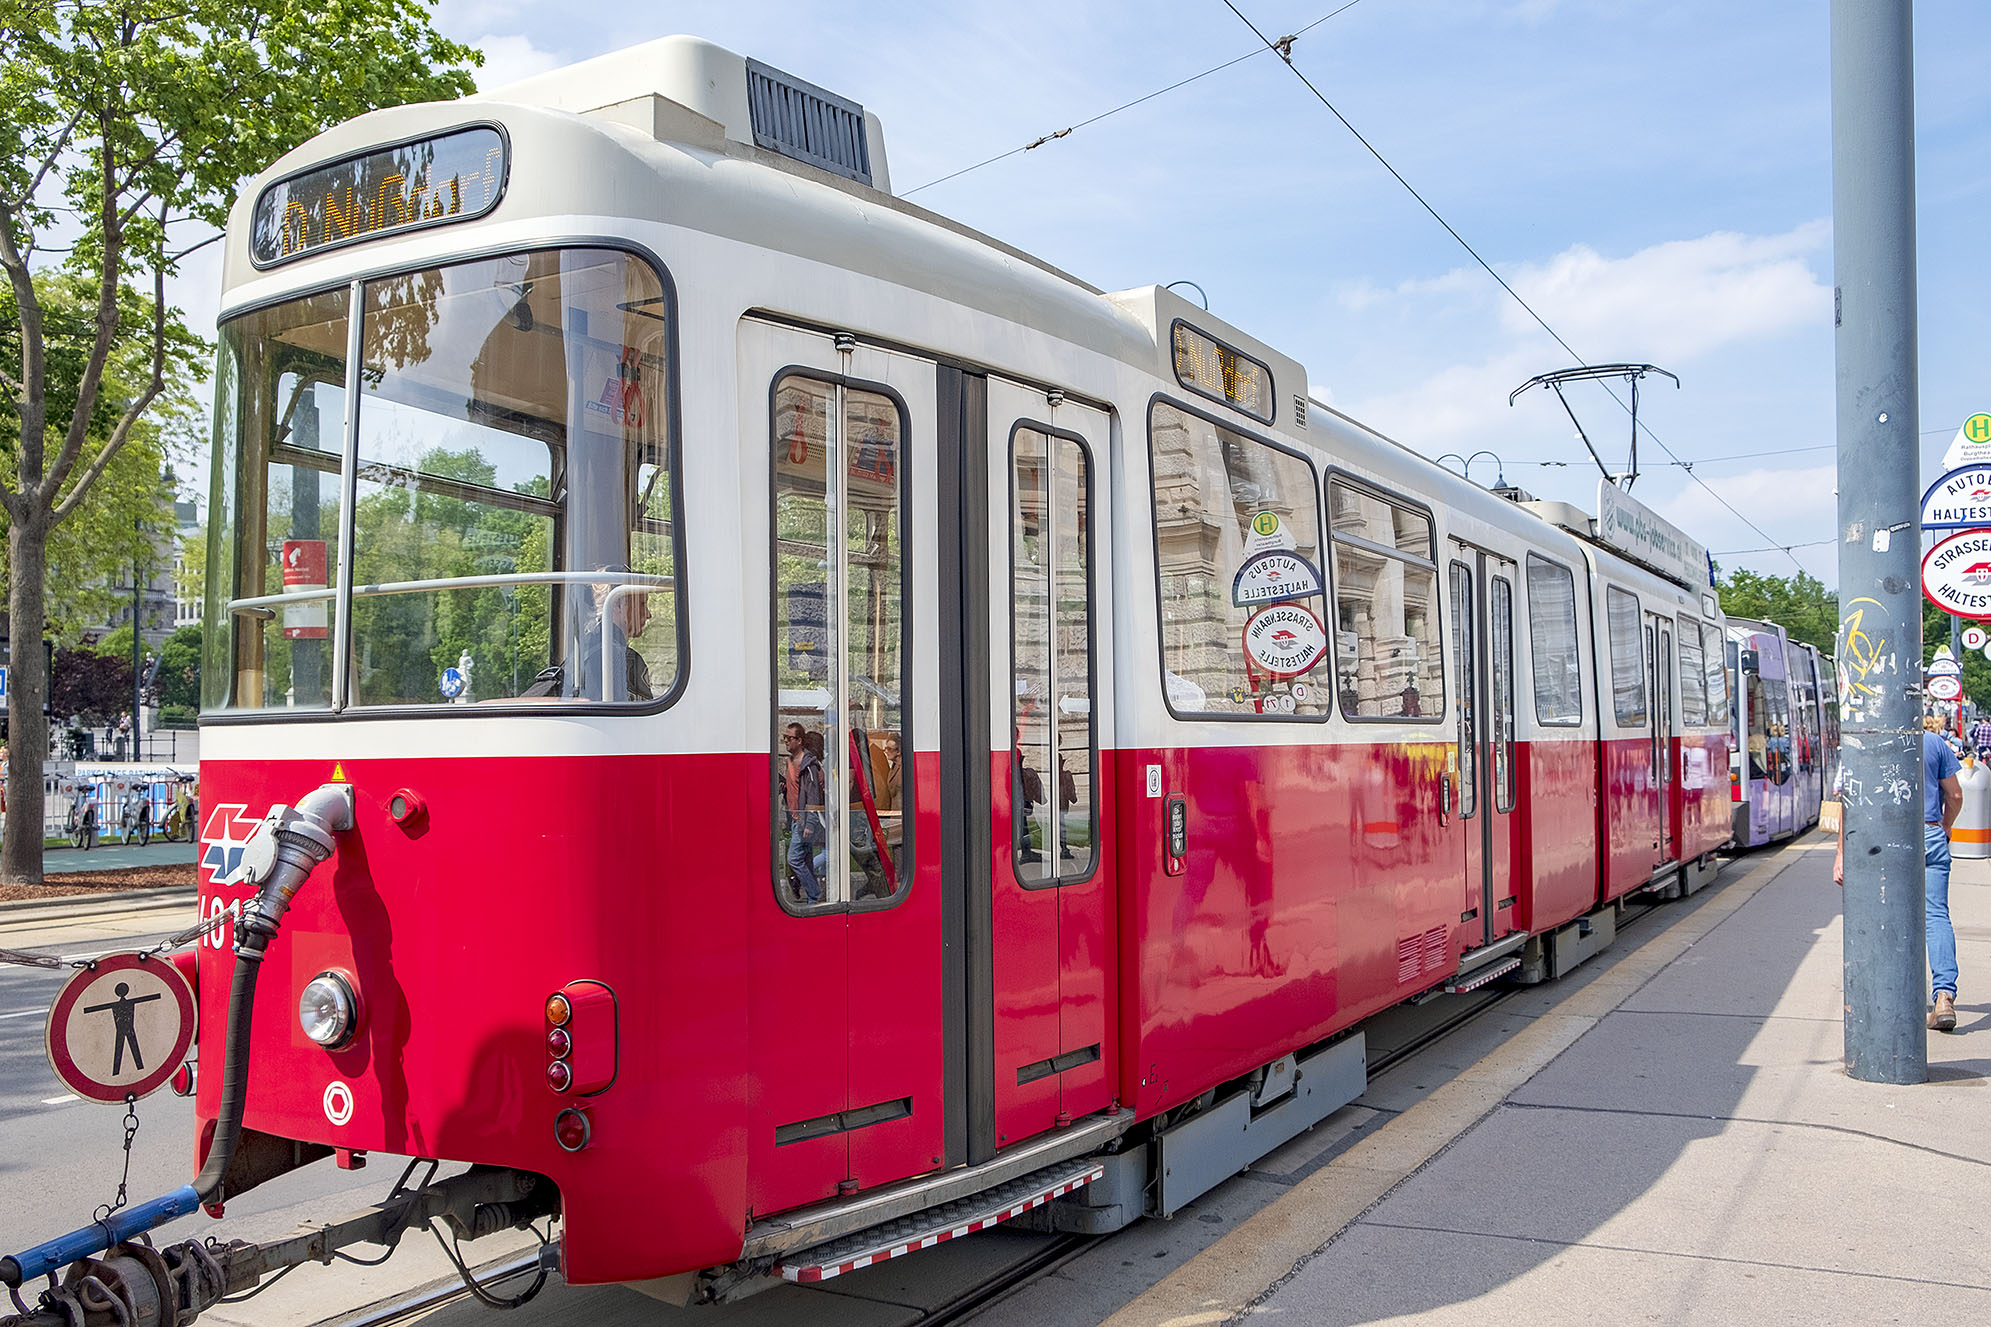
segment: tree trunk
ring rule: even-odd
[[[36,510],[27,521],[14,521],[8,532],[11,575],[8,598],[11,631],[5,825],[4,841],[0,841],[0,879],[11,884],[42,884],[44,777],[49,738],[49,717],[43,712],[50,685],[42,643],[45,629],[47,515]]]

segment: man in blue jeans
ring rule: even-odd
[[[1955,1000],[1958,977],[1955,936],[1948,908],[1948,890],[1951,867],[1949,831],[1960,812],[1962,803],[1958,760],[1940,734],[1925,728],[1922,741],[1925,771],[1925,873],[1927,954],[1932,976],[1933,1008],[1928,1017],[1928,1028],[1952,1032],[1956,1024]]]

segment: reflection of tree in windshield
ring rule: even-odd
[[[473,685],[478,696],[513,695],[548,661],[552,590],[543,585],[473,587],[412,594],[359,596],[354,603],[355,640],[360,644],[359,699],[362,703],[391,703],[436,698],[438,677],[468,652],[473,662]],[[423,453],[414,468],[420,477],[380,483],[358,501],[355,512],[355,576],[359,584],[525,573],[549,570],[550,517],[475,500],[456,487],[494,488],[497,468],[475,447],[458,450],[435,448]],[[544,476],[514,487],[518,493],[545,498],[550,482]]]
[[[368,283],[361,373],[368,386],[381,386],[388,368],[399,369],[428,362],[430,355],[430,332],[438,322],[438,303],[446,288],[444,273],[435,268]]]

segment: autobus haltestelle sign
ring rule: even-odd
[[[1923,558],[1922,583],[1925,595],[1941,609],[1956,616],[1991,621],[1991,529],[1965,531],[1937,542]]]
[[[1920,508],[1920,524],[1925,529],[1977,529],[1991,526],[1991,464],[1973,464],[1949,471],[1934,482],[1923,495]]]

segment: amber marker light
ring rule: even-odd
[[[548,998],[545,1008],[546,1021],[553,1027],[558,1028],[567,1024],[571,1017],[572,1010],[569,1002],[565,995],[556,993]]]

